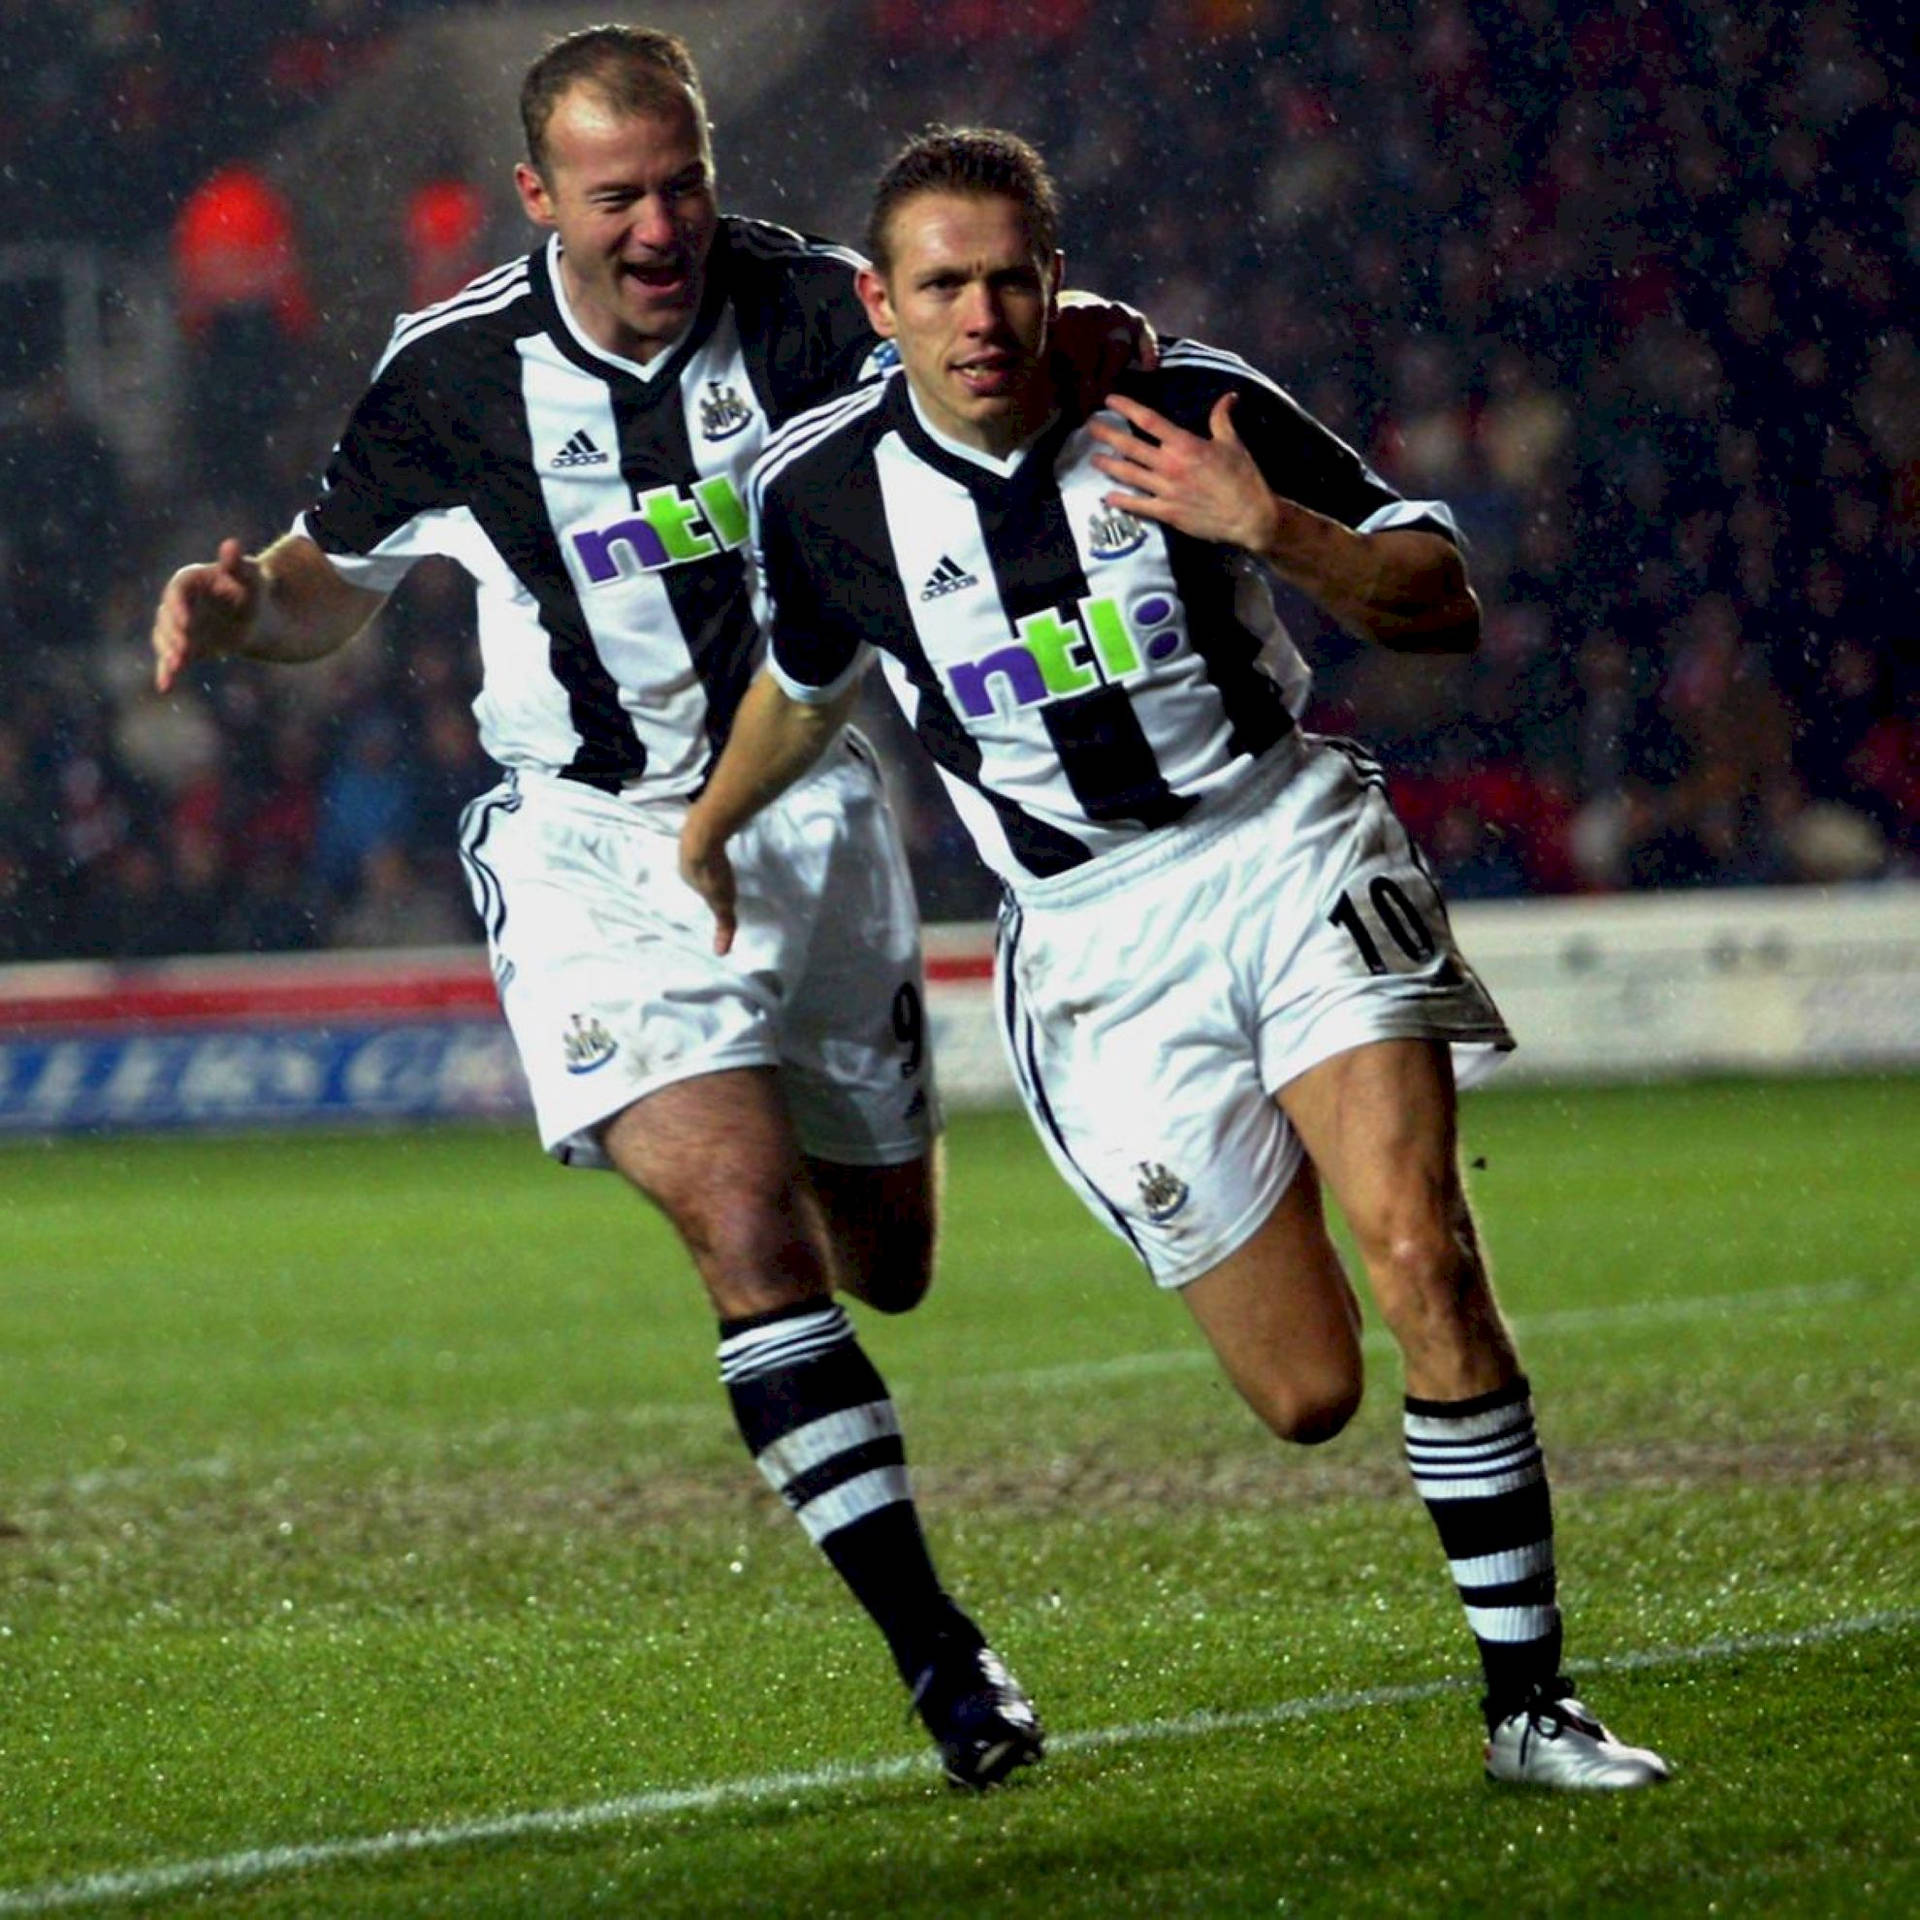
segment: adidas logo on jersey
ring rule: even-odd
[[[597,447],[585,430],[579,430],[572,436],[550,462],[552,468],[565,469],[607,464],[609,456]]]
[[[924,603],[979,584],[977,576],[961,567],[949,556],[943,554],[921,590],[919,598]]]

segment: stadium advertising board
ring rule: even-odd
[[[456,950],[437,954],[163,963],[131,969],[86,964],[0,971],[0,1132],[277,1124],[314,1120],[384,1120],[505,1115],[525,1108],[524,1085],[480,954]]]
[[[525,1087],[479,950],[449,949],[423,953],[166,962],[124,967],[95,963],[0,968],[0,1133],[500,1117],[526,1112]],[[1521,1043],[1505,1075],[1536,1080],[1656,1077],[1709,1072],[1869,1069],[1920,1065],[1920,884],[1877,887],[1475,904],[1453,914],[1461,944],[1501,1003]],[[928,930],[929,1026],[944,1095],[956,1107],[1012,1100],[995,1021],[990,928]]]
[[[0,1134],[185,1127],[238,1128],[306,1122],[394,1121],[519,1116],[530,1110],[524,1083],[482,953],[473,948],[403,954],[174,961],[128,966],[82,963],[0,968]],[[985,932],[973,930],[930,957],[931,1040],[958,1100],[997,1099],[1009,1093],[990,1020],[990,955]]]
[[[1475,904],[1452,915],[1462,946],[1502,1006],[1520,1047],[1505,1073],[1537,1081],[1669,1077],[1683,1074],[1867,1070],[1920,1064],[1920,883],[1845,887],[1722,891]]]

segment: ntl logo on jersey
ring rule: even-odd
[[[599,586],[628,574],[656,572],[738,548],[747,541],[748,523],[745,508],[731,481],[723,475],[698,481],[689,489],[666,484],[636,496],[633,513],[609,524],[574,532],[570,537],[589,585]]]
[[[1009,693],[1014,711],[1063,699],[1099,686],[1136,677],[1180,650],[1184,641],[1177,601],[1157,592],[1135,600],[1128,616],[1113,597],[1101,596],[1080,599],[1075,619],[1065,621],[1055,612],[1035,613],[1016,623],[1016,640],[946,670],[947,681],[961,713],[971,719],[989,718],[996,710],[996,681]]]

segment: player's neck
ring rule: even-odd
[[[556,298],[568,326],[578,339],[602,356],[625,363],[651,379],[668,356],[683,341],[695,322],[693,316],[671,336],[641,336],[593,303],[562,248],[555,244],[552,258],[556,267],[553,277]]]
[[[1026,451],[1058,416],[1059,408],[1049,383],[1038,386],[1033,396],[1026,396],[1005,415],[989,421],[970,423],[969,436],[962,438],[948,426],[939,425],[908,377],[908,392],[918,423],[936,443],[953,453],[1003,475],[1017,465]]]

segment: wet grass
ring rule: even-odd
[[[1542,1802],[1480,1781],[1465,1632],[1395,1454],[1396,1367],[1373,1338],[1369,1402],[1348,1436],[1309,1455],[1273,1446],[1215,1377],[1181,1312],[1077,1209],[1011,1115],[955,1124],[945,1270],[933,1301],[910,1319],[862,1326],[902,1405],[928,1525],[944,1567],[1033,1690],[1059,1738],[1044,1769],[982,1802],[938,1789],[874,1639],[743,1463],[712,1374],[712,1325],[668,1236],[610,1181],[551,1169],[517,1132],[98,1142],[0,1150],[0,1910],[324,1914],[1906,1913],[1920,1907],[1910,1697],[1920,1565],[1919,1081],[1889,1079],[1476,1095],[1466,1129],[1481,1215],[1528,1358],[1556,1476],[1571,1654],[1607,1716],[1676,1756],[1675,1785],[1624,1804]]]

